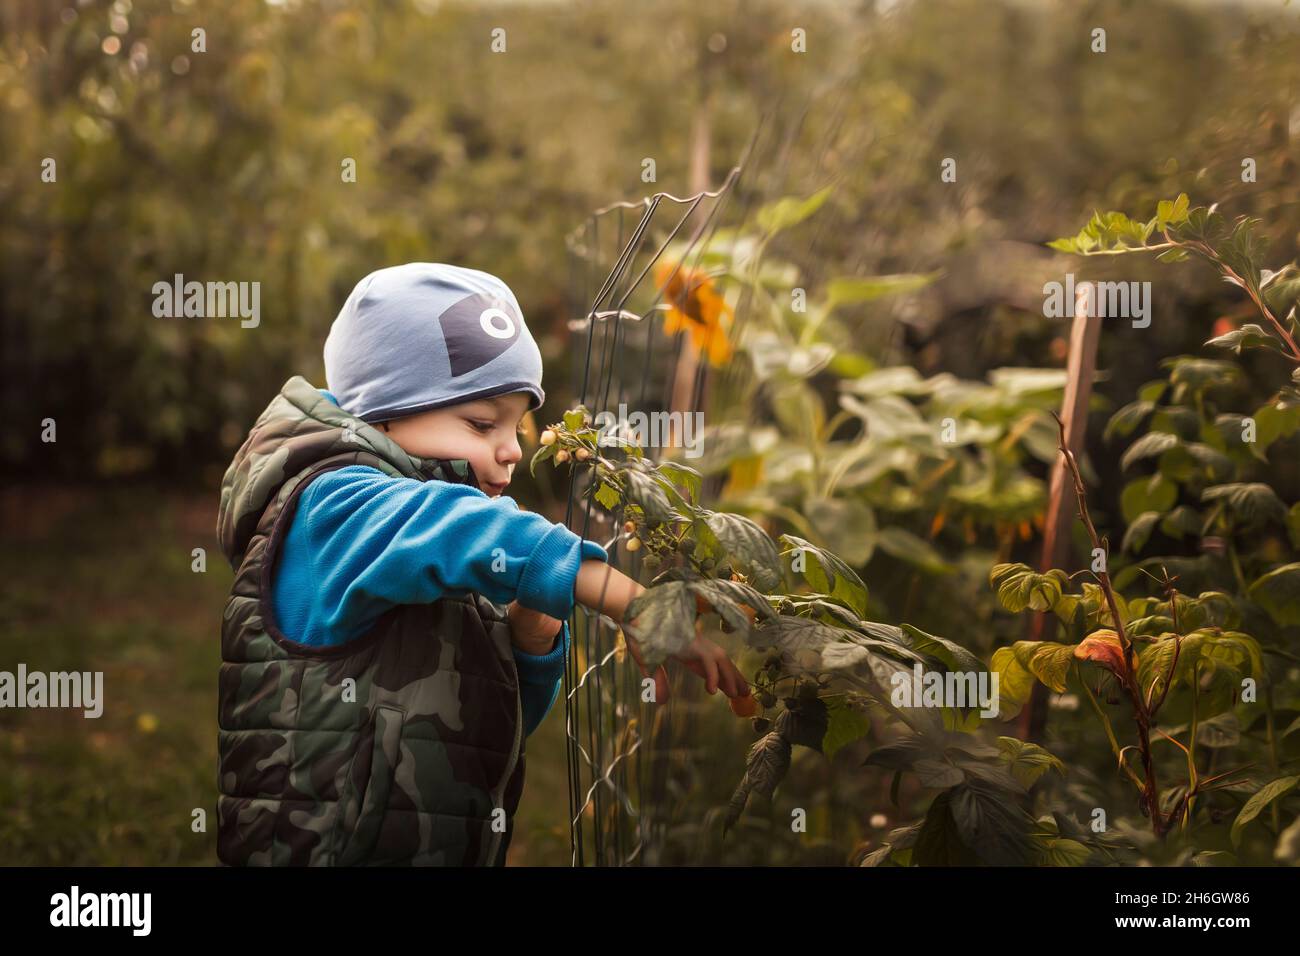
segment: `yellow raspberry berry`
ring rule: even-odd
[[[641,543],[640,539],[633,537],[626,542],[626,550],[630,552],[635,552],[641,548]]]
[[[586,461],[591,457],[591,453],[586,447],[581,447],[575,452],[574,457],[580,461]]]
[[[555,461],[558,463],[563,463],[569,460],[570,456],[569,451],[562,449],[555,453]]]
[[[543,431],[540,437],[540,445],[547,446],[554,444],[557,439],[557,434],[552,430],[548,429]]]

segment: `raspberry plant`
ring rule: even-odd
[[[1067,864],[1111,850],[1059,810],[1036,819],[1027,811],[1031,787],[1049,770],[1063,771],[1061,763],[1041,748],[1005,737],[990,746],[971,737],[980,720],[975,708],[898,707],[891,702],[891,678],[920,664],[925,671],[982,671],[981,661],[960,645],[905,624],[895,625],[868,620],[868,586],[841,557],[800,537],[783,533],[775,541],[759,523],[742,515],[712,510],[700,504],[701,474],[675,461],[651,462],[635,442],[598,434],[587,409],[578,407],[544,431],[530,467],[546,461],[581,470],[587,499],[621,525],[626,547],[652,577],[645,592],[631,606],[623,630],[636,641],[650,670],[692,641],[699,618],[715,616],[720,627],[762,657],[751,682],[758,713],[750,714],[758,739],[748,752],[746,770],[723,816],[723,833],[736,824],[753,795],[769,802],[790,768],[792,746],[801,745],[831,757],[842,747],[869,734],[873,716],[893,723],[904,734],[865,762],[893,772],[892,795],[896,803],[903,774],[913,775],[922,788],[941,790],[922,820],[894,831],[884,845],[861,860],[864,865],[937,865],[954,862]]]

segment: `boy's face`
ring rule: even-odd
[[[468,460],[478,479],[480,490],[493,498],[502,494],[510,482],[514,466],[523,458],[518,439],[519,426],[528,409],[529,395],[521,392],[476,400],[412,415],[389,421],[386,435],[414,457]]]

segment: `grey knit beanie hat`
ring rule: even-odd
[[[468,401],[514,392],[527,392],[534,410],[543,403],[541,354],[529,331],[516,298],[504,281],[486,272],[442,263],[410,263],[373,271],[356,285],[333,323],[323,349],[327,386],[342,409],[370,423]]]

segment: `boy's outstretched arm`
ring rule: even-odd
[[[638,583],[603,561],[585,560],[580,564],[574,587],[575,600],[608,616],[621,624],[624,620],[629,604],[646,589]],[[672,656],[705,680],[708,693],[713,694],[720,688],[730,698],[749,696],[749,684],[721,646],[698,634],[686,649]],[[655,671],[656,700],[663,701],[669,696],[666,670],[661,666]],[[624,634],[634,658],[644,675],[650,677],[637,642],[625,629]]]

